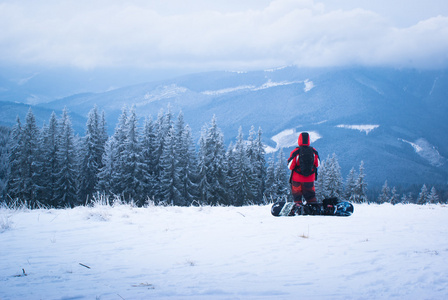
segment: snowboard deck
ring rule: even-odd
[[[324,199],[322,203],[308,204],[303,205],[299,208],[296,207],[294,202],[278,201],[273,204],[271,208],[271,214],[278,217],[285,216],[310,215],[338,216],[349,216],[353,214],[354,210],[354,206],[349,202],[345,201],[341,201],[336,198],[331,198],[327,199]]]

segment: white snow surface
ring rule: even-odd
[[[308,79],[307,78],[304,82],[305,88],[304,86],[304,91],[307,92],[309,92],[313,87],[314,89],[314,83]]]
[[[202,94],[206,95],[210,95],[214,96],[233,92],[243,90],[257,91],[266,89],[274,87],[287,85],[303,83],[302,81],[284,81],[276,82],[269,80],[263,84],[259,86],[251,85],[244,85],[233,87],[217,90],[211,90],[203,91]]]
[[[266,299],[448,299],[448,207],[444,205],[363,205],[355,205],[355,213],[349,217],[307,216],[277,218],[270,215],[270,206],[222,207],[153,207],[137,208],[125,205],[115,206],[78,207],[74,209],[0,210],[1,221],[0,240],[0,299]]]
[[[351,129],[360,131],[361,132],[365,132],[367,136],[371,131],[372,131],[380,126],[381,125],[350,125],[340,124],[342,125],[338,125],[335,127],[342,128]]]
[[[446,158],[445,158],[441,155],[440,154],[436,148],[436,147],[429,143],[426,139],[422,138],[418,138],[415,142],[411,142],[403,139],[398,139],[400,140],[411,145],[416,153],[427,161],[434,166],[439,167],[443,166],[446,162]]]
[[[275,148],[267,146],[265,150],[267,154],[268,153],[272,153],[275,152],[281,148],[286,148],[291,147],[298,146],[298,138],[300,134],[300,132],[304,132],[303,131],[297,132],[297,130],[295,129],[287,129],[277,134],[271,138],[276,144]],[[318,133],[319,132],[314,131],[305,131],[309,133],[311,144],[323,137]]]
[[[142,106],[152,102],[160,101],[160,100],[172,98],[182,94],[188,91],[188,89],[184,87],[178,86],[175,84],[170,84],[172,85],[163,86],[159,86],[155,89],[151,91],[146,93],[143,97],[143,99],[137,99],[135,105],[138,106]]]

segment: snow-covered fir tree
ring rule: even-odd
[[[80,204],[77,197],[77,184],[76,180],[77,176],[77,147],[72,127],[72,124],[66,108],[64,108],[60,122],[60,134],[58,139],[57,154],[57,163],[58,167],[57,180],[55,194],[55,198],[58,202],[58,206],[64,206],[73,207]]]
[[[403,193],[400,199],[400,202],[404,204],[408,204],[409,202],[407,195],[404,193]]]
[[[367,184],[365,180],[364,167],[364,163],[362,160],[359,168],[358,177],[359,178],[357,178],[353,192],[349,200],[356,203],[364,203],[368,202],[367,193]]]
[[[352,167],[348,175],[347,175],[344,192],[345,199],[350,199],[352,195],[355,188],[357,177],[357,175],[354,167]]]
[[[415,199],[412,192],[409,192],[407,195],[407,200],[408,202],[406,203],[416,203]]]
[[[234,177],[235,179],[234,172],[235,168],[231,167],[235,165],[236,165],[236,157],[235,146],[232,141],[231,141],[229,145],[225,154],[226,169],[227,187],[227,195],[229,199],[235,199],[236,197],[232,188],[232,181]]]
[[[39,189],[39,170],[40,166],[39,151],[39,136],[40,132],[36,124],[35,117],[30,107],[26,116],[26,121],[22,131],[21,144],[22,148],[20,152],[21,158],[21,178],[18,180],[22,181],[21,185],[21,189],[19,192],[19,198],[28,200],[31,206],[35,206],[38,200],[37,196]]]
[[[326,189],[327,182],[326,177],[327,179],[326,173],[327,175],[327,168],[329,161],[330,160],[326,159],[322,161],[321,162],[319,169],[318,167],[318,172],[317,179],[315,182],[316,197],[318,201],[322,201],[326,196],[328,193]]]
[[[171,109],[171,106],[169,106],[167,111],[165,114],[163,109],[160,110],[155,125],[156,138],[155,145],[155,158],[154,165],[155,169],[154,173],[155,173],[156,184],[153,192],[157,201],[161,201],[164,193],[161,189],[160,182],[161,177],[163,169],[161,165],[161,158],[163,154],[165,146],[166,137],[170,131],[173,126],[173,121]]]
[[[108,139],[107,128],[106,116],[104,110],[103,110],[101,114],[101,118],[99,122],[99,127],[100,139],[101,145],[102,143],[103,147]],[[103,152],[104,154],[104,150],[103,148]]]
[[[128,110],[125,105],[123,108],[113,135],[113,147],[112,166],[111,168],[112,172],[110,181],[109,186],[112,193],[117,195],[121,195],[125,188],[123,181],[124,174],[125,170],[124,171],[125,166],[124,165],[125,157],[124,155],[126,138],[128,121]]]
[[[5,201],[6,203],[6,199],[8,168],[8,144],[10,133],[10,128],[4,126],[0,126],[0,201]]]
[[[179,205],[189,205],[198,200],[199,195],[198,190],[198,162],[195,148],[192,136],[191,129],[188,125],[185,125],[183,114],[184,113],[180,112],[175,126],[176,130],[176,137],[174,141],[174,150],[176,157],[177,170],[178,174],[178,179],[175,183],[176,187],[180,194]]]
[[[83,201],[87,202],[88,198],[92,196],[98,183],[98,175],[101,168],[103,167],[102,162],[102,157],[104,153],[105,133],[105,128],[98,112],[96,104],[93,109],[89,112],[86,127],[85,137],[81,139],[80,152],[80,159],[79,198]]]
[[[388,202],[390,202],[391,195],[391,191],[389,187],[388,186],[387,180],[386,180],[382,187],[381,193],[376,201],[380,204]]]
[[[115,146],[116,142],[113,136],[106,141],[105,146],[105,150],[102,157],[102,167],[99,171],[98,176],[98,182],[96,187],[96,191],[102,194],[108,195],[113,194],[112,187],[112,177],[114,169],[116,162],[116,150]]]
[[[175,131],[174,127],[170,127],[168,131],[165,136],[163,144],[163,149],[162,154],[160,158],[160,166],[161,170],[160,175],[159,194],[160,200],[165,202],[171,205],[183,205],[183,201],[177,184],[180,180],[179,175],[178,162],[178,158],[175,151]]]
[[[254,197],[254,203],[263,203],[263,195],[265,190],[266,170],[266,155],[263,142],[262,144],[262,130],[260,127],[256,133],[253,125],[249,133],[248,148],[248,154],[250,162],[251,172],[251,176],[253,180],[253,189],[252,193]]]
[[[231,159],[231,163],[228,165],[228,169],[232,171],[226,174],[230,174],[228,181],[229,192],[232,196],[232,201],[230,204],[237,206],[241,206],[245,204],[252,203],[255,199],[255,177],[254,179],[250,158],[248,154],[248,148],[244,139],[242,129],[240,126],[238,133],[237,141],[234,148],[230,150],[229,155]]]
[[[439,203],[439,197],[436,190],[434,186],[431,189],[431,190],[428,196],[428,202],[432,204],[436,204]]]
[[[277,199],[277,195],[274,194],[274,190],[275,174],[275,156],[271,156],[268,161],[267,165],[266,174],[265,187],[264,194],[263,196],[266,202],[273,202]]]
[[[426,204],[429,202],[429,192],[425,184],[424,183],[419,194],[417,198],[416,203],[421,205]]]
[[[22,153],[22,146],[23,142],[22,137],[22,125],[19,117],[17,115],[16,124],[12,128],[10,136],[8,143],[9,154],[8,159],[9,169],[8,167],[9,172],[7,180],[7,191],[10,199],[18,199],[22,196],[21,192],[23,188],[22,175],[22,164],[24,159]]]
[[[327,158],[320,171],[318,177],[321,197],[325,198],[329,198],[333,197],[342,198],[343,194],[343,184],[340,166],[337,157],[334,152],[333,155]]]
[[[289,169],[287,167],[287,161],[285,157],[283,149],[280,149],[280,150],[278,154],[278,159],[276,168],[275,173],[275,180],[276,184],[277,195],[284,195],[288,196],[290,193],[289,179],[290,173]]]
[[[156,193],[156,188],[158,183],[157,178],[156,167],[158,156],[156,151],[157,147],[157,137],[155,125],[151,117],[146,117],[144,124],[142,139],[142,157],[145,170],[147,176],[145,179],[145,186],[146,190],[144,192],[146,198],[155,201]]]
[[[124,188],[121,192],[124,199],[130,201],[137,201],[137,204],[142,205],[145,201],[143,192],[146,190],[145,184],[146,184],[145,178],[148,176],[144,164],[143,156],[141,154],[142,151],[138,125],[138,119],[135,111],[135,107],[132,107],[129,113],[128,119],[126,123],[124,145],[119,162],[121,165],[121,174],[120,185]]]
[[[199,155],[199,181],[200,203],[214,205],[218,204],[229,205],[229,200],[227,196],[227,185],[225,155],[224,140],[223,135],[217,124],[216,116],[213,116],[211,123],[204,126],[201,133]]]
[[[42,130],[40,147],[41,157],[41,175],[39,180],[41,188],[39,194],[39,199],[47,205],[54,207],[58,207],[58,201],[56,197],[58,173],[59,168],[58,165],[58,148],[59,126],[56,114],[52,111],[48,126],[44,126]]]
[[[391,191],[390,193],[390,197],[388,202],[389,202],[394,205],[400,203],[400,198],[399,194],[398,194],[395,186],[394,186]]]
[[[102,166],[100,169],[98,176],[98,183],[96,189],[97,191],[108,195],[113,194],[120,195],[124,189],[121,182],[123,171],[123,155],[126,137],[126,130],[128,114],[127,107],[124,106],[118,120],[114,133],[106,142],[104,152],[102,158]]]
[[[272,157],[269,162],[267,172],[266,183],[265,198],[269,201],[275,201],[281,198],[288,197],[290,193],[290,189],[289,178],[290,172],[287,166],[285,156],[282,147],[277,153],[276,158]]]

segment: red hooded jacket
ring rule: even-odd
[[[305,176],[300,174],[296,172],[291,172],[293,173],[292,178],[293,181],[298,182],[314,182],[315,180],[315,175],[314,173],[309,176]],[[299,147],[302,146],[310,146],[310,138],[308,133],[300,133],[298,140],[298,143]],[[288,167],[291,171],[295,169],[294,168],[299,166],[299,155],[295,155],[297,156],[289,161]],[[317,169],[320,165],[320,163],[318,155],[314,154],[314,165]],[[295,149],[290,153],[290,158],[292,158],[293,154],[294,153],[296,149]]]

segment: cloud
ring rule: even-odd
[[[438,16],[425,20],[406,28],[397,28],[387,19],[372,11],[362,9],[328,10],[325,5],[317,1],[305,0],[250,1],[243,5],[238,1],[221,2],[197,1],[189,8],[178,0],[160,1],[48,1],[38,3],[21,1],[0,1],[0,61],[4,63],[58,65],[88,68],[116,66],[123,67],[221,69],[253,69],[295,64],[302,66],[331,66],[352,64],[369,65],[389,65],[403,67],[448,67],[448,16]]]

